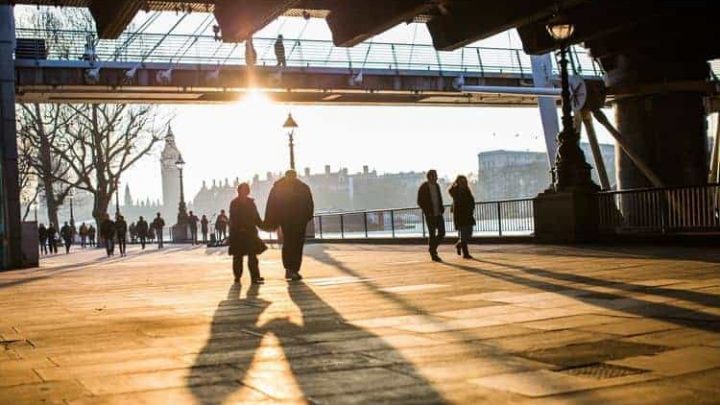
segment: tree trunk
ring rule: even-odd
[[[40,148],[39,152],[42,168],[41,173],[47,209],[47,213],[48,221],[59,228],[58,207],[59,203],[56,198],[55,194],[54,185],[52,161],[52,152],[48,136],[42,123],[39,123],[37,132],[40,139]],[[34,105],[37,117],[42,117],[39,103]]]

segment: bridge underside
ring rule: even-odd
[[[224,66],[219,74],[211,67],[199,68],[195,65],[173,65],[172,84],[164,85],[157,81],[156,73],[168,69],[168,64],[147,64],[132,82],[125,82],[125,73],[135,65],[126,63],[108,63],[103,66],[97,83],[89,83],[85,75],[88,67],[86,62],[16,61],[16,78],[17,98],[19,102],[69,102],[206,103],[221,103],[238,101],[250,88],[261,88],[269,98],[277,102],[317,104],[480,106],[537,106],[537,97],[533,95],[462,93],[452,83],[461,72],[439,75],[435,72],[382,70],[364,70],[362,85],[352,84],[353,75],[348,69],[324,68],[286,68],[281,72],[275,67],[256,67],[251,70],[244,66]],[[485,74],[481,76],[464,75],[465,85],[501,86],[515,88],[533,87],[531,79],[518,74]]]

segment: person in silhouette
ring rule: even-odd
[[[165,220],[161,217],[161,213],[157,212],[156,217],[153,221],[153,229],[158,239],[158,248],[163,248],[163,229],[165,225]]]
[[[88,228],[88,238],[90,246],[93,247],[97,246],[96,241],[96,235],[97,231],[95,227],[91,224]]]
[[[57,254],[57,235],[58,231],[52,223],[50,223],[47,229],[48,247],[51,254]]]
[[[452,208],[454,224],[459,233],[459,239],[456,245],[457,254],[462,256],[466,259],[472,259],[468,248],[468,244],[472,236],[473,230],[476,223],[474,218],[475,204],[475,200],[469,187],[467,177],[459,175],[449,189],[449,193],[453,200]]]
[[[115,222],[111,220],[109,214],[105,214],[102,222],[100,226],[100,236],[103,238],[105,245],[107,257],[114,256],[115,244],[115,239],[116,229]]]
[[[288,170],[283,178],[274,183],[270,191],[267,202],[265,227],[272,230],[279,227],[283,233],[282,260],[286,279],[296,281],[302,279],[299,273],[301,268],[306,229],[309,221],[313,219],[314,205],[311,191],[308,186],[297,178],[297,173],[293,170]]]
[[[207,215],[202,215],[202,217],[200,221],[202,237],[203,244],[207,244],[208,240],[207,241],[208,232],[208,228],[209,222],[206,216]]]
[[[129,224],[128,230],[130,238],[130,243],[136,243],[137,239],[137,237],[136,224],[133,222]]]
[[[283,68],[287,66],[285,49],[283,41],[283,36],[279,34],[274,44],[274,50],[277,62],[277,66]]]
[[[228,253],[233,256],[233,266],[234,282],[239,282],[243,272],[243,257],[248,256],[248,265],[252,284],[261,284],[265,281],[260,275],[259,266],[257,256],[268,249],[258,235],[258,227],[262,225],[254,200],[249,197],[251,187],[246,183],[241,183],[237,189],[237,197],[231,202],[230,207],[228,249]]]
[[[69,254],[70,248],[72,244],[73,232],[72,227],[66,221],[60,230],[60,235],[65,247],[66,254]]]
[[[87,247],[88,228],[86,224],[83,222],[80,227],[78,232],[80,237],[81,247],[83,249]]]
[[[227,232],[228,218],[224,209],[222,209],[220,213],[216,219],[215,225],[217,233],[218,241],[221,245],[227,236]]]
[[[39,245],[41,254],[47,255],[48,253],[48,249],[47,245],[48,239],[48,234],[47,229],[44,224],[40,223],[38,229],[38,233]]]
[[[119,250],[121,257],[127,256],[126,255],[127,235],[128,227],[123,215],[117,214],[115,223],[116,235]]]
[[[245,56],[246,66],[250,67],[255,66],[257,58],[257,53],[254,47],[252,37],[250,37],[246,40],[245,49]]]
[[[190,232],[191,245],[193,245],[197,244],[198,225],[199,219],[193,212],[194,211],[189,211],[188,216],[188,221]]]
[[[140,244],[143,251],[145,249],[146,243],[148,236],[149,226],[146,220],[145,221],[143,216],[140,216],[135,226],[135,230]]]
[[[442,261],[438,254],[437,249],[439,245],[445,236],[444,209],[441,191],[437,181],[438,178],[436,170],[431,169],[426,173],[427,181],[422,184],[419,188],[417,198],[417,203],[423,212],[428,229],[429,239],[429,252],[433,261],[438,262]]]

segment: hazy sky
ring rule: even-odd
[[[239,177],[248,181],[256,172],[263,177],[267,171],[279,172],[288,167],[287,137],[282,125],[288,113],[292,113],[299,125],[296,135],[296,159],[298,168],[310,167],[314,172],[320,172],[327,163],[336,171],[340,167],[346,167],[352,172],[361,171],[364,164],[381,172],[420,171],[435,167],[444,176],[477,172],[477,152],[498,149],[544,151],[544,143],[539,114],[536,108],[460,107],[386,107],[272,105],[262,95],[254,94],[251,99],[223,105],[189,105],[160,107],[176,115],[172,125],[180,149],[187,164],[185,171],[186,196],[193,197],[204,180]],[[159,148],[125,175],[121,183],[129,183],[134,198],[161,198]],[[331,39],[330,31],[323,20],[312,19],[308,22],[295,18],[280,18],[258,33],[256,37],[274,37],[281,32],[286,38]],[[432,43],[425,24],[404,24],[372,39],[377,42]],[[519,39],[513,30],[474,44],[495,47],[521,47]],[[207,14],[195,13],[184,20],[175,32],[193,32],[205,19]],[[166,13],[148,29],[155,32],[165,31],[179,19],[172,13]],[[612,138],[599,128],[601,142],[610,142]],[[148,16],[141,12],[134,23],[139,26]],[[18,16],[30,10],[18,7]]]

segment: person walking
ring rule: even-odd
[[[96,239],[96,228],[91,224],[88,228],[88,235],[89,243],[91,247],[95,247],[97,246]]]
[[[51,254],[57,254],[57,234],[58,232],[54,225],[50,223],[47,229],[48,245],[49,250]]]
[[[453,200],[452,208],[454,224],[459,233],[459,239],[456,245],[457,254],[462,256],[465,260],[474,258],[469,254],[468,244],[472,236],[473,230],[476,223],[474,218],[475,204],[475,200],[469,187],[467,177],[459,175],[449,189],[449,193]]]
[[[207,244],[208,242],[207,238],[208,234],[208,226],[209,222],[206,216],[207,215],[202,215],[202,217],[200,221],[202,237],[203,244]]]
[[[222,244],[224,240],[227,236],[227,232],[228,218],[224,209],[222,209],[216,220],[215,225],[218,236],[218,244]]]
[[[197,244],[198,225],[199,219],[193,212],[194,211],[189,211],[188,220],[189,227],[190,231],[191,245],[193,245]]]
[[[61,240],[62,238],[65,248],[66,254],[69,254],[70,248],[72,244],[73,232],[73,231],[68,222],[65,222],[63,226],[61,227],[60,232]]]
[[[237,196],[230,204],[228,251],[229,255],[233,256],[233,266],[234,282],[239,282],[243,272],[243,257],[248,255],[248,265],[252,284],[261,284],[265,281],[260,275],[259,264],[257,256],[268,248],[258,236],[258,228],[263,224],[253,199],[249,197],[251,187],[246,183],[241,183],[237,189]]]
[[[429,170],[426,175],[427,179],[419,188],[417,198],[417,203],[424,215],[428,229],[429,239],[429,252],[433,261],[442,263],[442,259],[438,256],[437,248],[445,236],[444,208],[441,191],[437,182],[438,178],[436,170]]]
[[[286,58],[285,49],[283,41],[283,35],[278,35],[278,36],[274,44],[274,50],[277,62],[277,66],[283,68],[287,66]]]
[[[165,225],[165,222],[161,216],[161,213],[157,212],[156,217],[153,221],[152,225],[156,235],[157,235],[158,239],[158,249],[163,248],[163,229]]]
[[[141,215],[135,226],[135,230],[138,240],[141,245],[142,250],[144,250],[146,245],[146,241],[148,236],[149,226],[148,224]]]
[[[273,230],[279,227],[283,234],[282,253],[282,260],[286,279],[294,281],[303,279],[299,273],[301,268],[306,229],[309,221],[313,219],[314,205],[311,191],[308,186],[297,178],[297,173],[293,170],[288,170],[283,178],[274,183],[269,194],[267,202],[265,224],[268,229]]]
[[[128,227],[128,230],[130,238],[130,243],[133,244],[137,242],[137,238],[136,225],[133,221]]]
[[[245,58],[246,66],[250,67],[255,66],[257,58],[257,53],[254,47],[252,37],[250,37],[246,40],[245,47]]]
[[[78,232],[80,237],[81,247],[81,248],[85,249],[87,245],[88,229],[87,225],[83,222],[80,227]]]
[[[48,234],[47,229],[44,224],[40,223],[38,229],[38,233],[40,252],[41,254],[46,255],[48,254],[48,249],[47,245],[48,239]]]
[[[115,223],[116,235],[118,246],[121,257],[126,256],[126,252],[127,238],[128,227],[127,223],[122,215],[118,214],[117,215]]]
[[[102,222],[100,225],[100,235],[104,241],[106,250],[107,256],[108,257],[114,256],[116,227],[115,222],[111,220],[110,216],[106,213]]]

